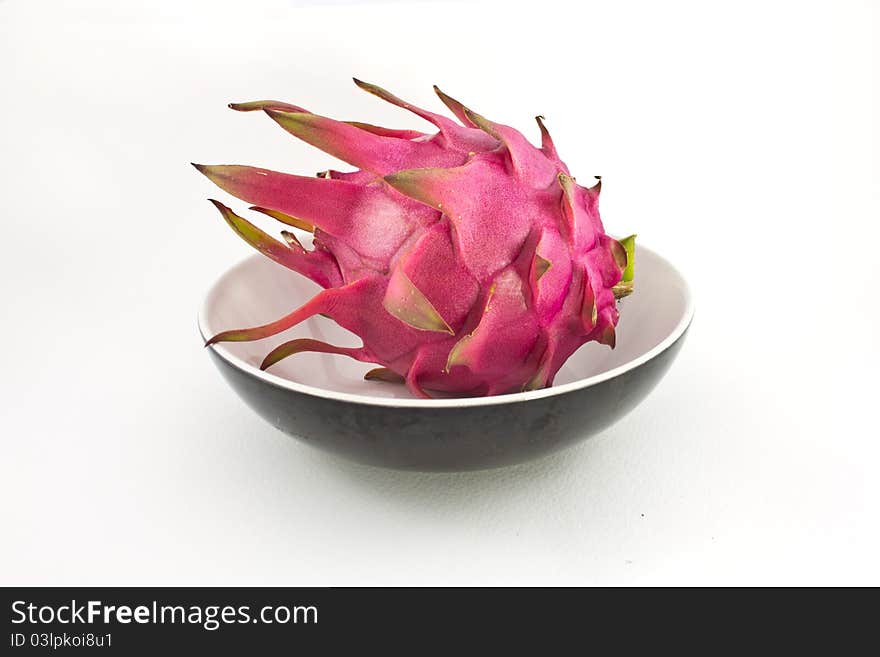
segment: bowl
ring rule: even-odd
[[[307,444],[361,463],[389,468],[425,471],[455,471],[485,469],[516,464],[561,450],[598,433],[622,418],[645,398],[665,374],[681,348],[693,315],[692,297],[685,279],[668,261],[646,247],[637,246],[635,292],[621,301],[616,349],[595,343],[584,345],[564,364],[551,388],[492,397],[417,399],[403,385],[363,380],[363,374],[374,366],[336,355],[305,353],[287,358],[266,371],[258,369],[263,357],[275,346],[294,337],[312,337],[343,346],[358,346],[359,339],[327,318],[315,317],[279,336],[248,343],[219,343],[206,350],[232,388],[256,413],[277,428]],[[210,289],[198,319],[203,339],[226,329],[260,325],[274,320],[310,299],[320,287],[257,253],[228,270]]]

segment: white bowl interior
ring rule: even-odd
[[[635,292],[620,302],[620,317],[615,350],[596,343],[586,344],[572,356],[558,373],[553,389],[608,374],[619,368],[633,366],[674,341],[686,328],[692,313],[690,293],[683,277],[669,262],[647,248],[637,246]],[[276,320],[311,298],[321,288],[305,278],[256,253],[226,272],[210,290],[199,319],[202,332],[205,338],[227,329],[256,326]],[[286,381],[317,389],[316,394],[367,396],[376,399],[413,399],[405,386],[363,380],[364,373],[375,366],[358,362],[344,356],[304,353],[285,359],[271,368],[269,376],[277,383]],[[343,346],[359,346],[360,339],[325,317],[315,317],[279,335],[259,341],[243,343],[222,343],[214,346],[219,355],[241,367],[257,370],[265,355],[278,344],[297,337],[310,337]]]

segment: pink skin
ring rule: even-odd
[[[461,123],[414,106],[377,87],[356,81],[360,87],[431,122],[439,130],[433,135],[328,119],[286,103],[263,101],[230,105],[240,111],[264,111],[286,131],[359,169],[352,172],[325,172],[315,179],[238,165],[195,166],[231,195],[314,227],[315,250],[304,250],[293,238],[287,243],[272,238],[218,202],[214,202],[232,228],[260,252],[327,288],[307,303],[271,325],[223,331],[208,342],[258,340],[281,332],[316,314],[324,314],[363,339],[361,348],[342,348],[309,339],[291,340],[268,354],[263,368],[304,350],[340,354],[379,365],[403,377],[414,394],[427,397],[425,389],[475,395],[500,394],[549,386],[566,359],[584,343],[595,340],[613,347],[618,316],[613,288],[622,275],[618,243],[606,235],[598,211],[599,185],[586,189],[571,179],[540,117],[541,148],[534,147],[515,129],[489,121],[434,88]]]

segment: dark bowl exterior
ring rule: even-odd
[[[209,349],[212,359],[228,382],[245,402],[273,426],[312,446],[364,464],[415,471],[457,471],[486,469],[512,465],[540,457],[570,446],[605,429],[623,417],[645,398],[665,374],[684,342],[686,330],[674,343],[645,362],[612,378],[560,394],[506,404],[433,408],[354,403],[305,393],[278,386],[235,366]]]

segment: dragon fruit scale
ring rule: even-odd
[[[362,347],[339,347],[306,337],[285,342],[266,355],[262,370],[291,355],[307,351],[339,354],[380,366],[365,374],[367,379],[402,382],[420,398],[429,390],[468,395],[494,395],[548,387],[567,358],[585,343],[594,340],[613,348],[618,320],[617,300],[632,290],[634,236],[618,241],[604,233],[598,210],[600,178],[590,188],[578,185],[559,156],[541,117],[537,117],[542,146],[536,148],[516,129],[490,121],[434,87],[435,91],[459,121],[411,105],[377,86],[354,80],[359,87],[428,121],[437,133],[390,129],[353,121],[336,121],[283,102],[259,101],[229,105],[237,111],[263,111],[289,133],[358,169],[350,172],[327,171],[310,178],[241,165],[193,165],[225,191],[286,226],[314,233],[313,248],[306,249],[291,230],[281,230],[284,241],[275,239],[218,201],[212,201],[235,232],[268,257],[324,287],[308,302],[268,325],[223,331],[207,342],[259,340],[286,330],[321,313],[361,338]]]

